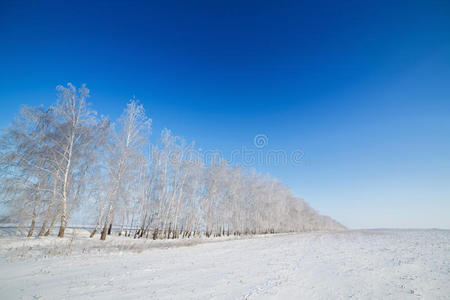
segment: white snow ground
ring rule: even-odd
[[[55,238],[31,239],[12,237],[0,237],[0,299],[233,299],[423,299],[450,299],[450,231],[438,230],[410,231],[354,231],[331,233],[307,233],[286,235],[261,236],[253,238],[194,244],[188,247],[166,247],[181,245],[181,242],[145,241],[136,241],[132,249],[123,249],[122,242],[131,242],[123,238],[112,239],[105,244],[79,236],[62,241]],[[56,245],[67,250],[48,251]],[[98,245],[106,245],[107,251],[99,250]]]

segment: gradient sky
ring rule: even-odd
[[[0,0],[0,127],[6,127],[22,105],[49,105],[55,101],[56,85],[71,82],[78,86],[84,82],[91,90],[91,101],[95,110],[114,119],[118,117],[128,99],[134,95],[143,103],[154,124],[154,141],[164,126],[203,149],[219,149],[226,156],[235,149],[254,149],[253,139],[256,134],[265,134],[270,142],[262,151],[283,150],[288,153],[300,149],[305,153],[301,166],[289,164],[257,164],[255,168],[279,178],[321,213],[331,216],[351,228],[391,227],[450,228],[450,1],[164,1],[128,2],[10,1]]]

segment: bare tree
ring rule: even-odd
[[[84,85],[78,89],[69,83],[66,87],[59,86],[56,104],[47,109],[43,107],[23,107],[13,123],[4,132],[0,139],[0,173],[2,201],[6,204],[10,217],[22,225],[29,225],[28,236],[33,236],[36,226],[41,225],[38,236],[48,236],[59,220],[60,225],[58,236],[63,237],[67,224],[73,215],[90,216],[94,226],[91,237],[101,230],[100,239],[104,240],[114,225],[120,226],[119,235],[137,238],[186,238],[198,235],[214,236],[269,233],[343,228],[340,224],[329,218],[321,216],[304,201],[293,195],[290,189],[277,180],[238,165],[234,166],[217,156],[210,160],[195,149],[194,143],[186,143],[182,138],[172,135],[171,130],[163,129],[159,142],[151,146],[149,140],[151,121],[146,115],[143,106],[133,99],[127,105],[115,128],[107,119],[98,117],[89,107],[86,101],[90,92]]]
[[[134,174],[136,167],[149,134],[151,124],[151,120],[146,117],[143,106],[132,100],[127,105],[126,109],[120,118],[118,124],[119,126],[118,133],[114,133],[108,148],[110,154],[107,160],[106,165],[108,176],[111,181],[108,193],[108,203],[106,209],[104,224],[101,235],[102,240],[106,239],[107,231],[112,225],[113,212],[115,208],[121,209],[126,209],[129,205],[130,182],[134,180]]]

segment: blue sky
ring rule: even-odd
[[[320,212],[332,216],[351,228],[384,227],[450,227],[450,1],[164,1],[130,2],[2,1],[0,6],[0,127],[5,127],[17,112],[21,104],[48,105],[55,101],[55,85],[71,82],[77,85],[85,82],[91,90],[91,100],[96,110],[114,119],[118,117],[128,99],[134,95],[143,103],[154,124],[154,140],[163,127],[169,127],[176,134],[195,141],[201,149],[219,149],[226,156],[235,149],[252,148],[254,135],[265,134],[270,142],[263,150],[304,151],[304,162],[299,166],[288,164],[257,164],[255,168],[279,178]]]

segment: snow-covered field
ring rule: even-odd
[[[411,231],[374,230],[327,233],[308,233],[265,236],[233,240],[217,239],[207,242],[198,239],[187,244],[181,241],[133,241],[132,246],[125,247],[131,240],[123,238],[113,238],[102,245],[100,241],[88,240],[83,234],[61,240],[54,238],[25,240],[25,238],[9,237],[0,237],[0,299],[82,299],[91,298],[114,299],[342,299],[450,299],[450,231],[437,230]]]

